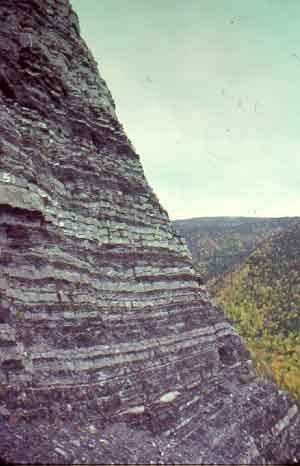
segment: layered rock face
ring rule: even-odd
[[[146,180],[140,161],[117,118],[112,97],[79,33],[78,19],[67,0],[1,0],[0,9],[0,320],[0,361],[1,405],[28,424],[34,419],[69,419],[96,415],[106,426],[121,422],[134,424],[136,429],[145,429],[153,438],[159,434],[172,460],[181,452],[182,462],[189,460],[200,463],[260,463],[264,461],[283,461],[298,454],[299,415],[286,394],[256,378],[248,354],[234,330],[208,299],[206,290],[198,285],[186,245],[175,231]]]

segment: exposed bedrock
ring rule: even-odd
[[[200,463],[241,463],[284,462],[299,455],[300,422],[297,409],[286,394],[256,377],[248,354],[235,331],[220,312],[211,304],[204,287],[199,286],[185,242],[175,231],[166,213],[146,181],[140,160],[117,118],[113,100],[104,80],[100,77],[94,60],[80,36],[78,20],[67,0],[0,0],[0,350],[0,413],[10,412],[27,426],[39,419],[66,419],[70,422],[97,414],[107,429],[120,421],[139,432],[143,429],[166,445],[169,460],[183,462],[190,460]],[[13,459],[14,452],[0,442],[0,454]],[[13,446],[17,442],[13,428],[10,433]]]

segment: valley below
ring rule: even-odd
[[[174,225],[185,238],[192,255],[194,267],[205,283],[213,301],[225,314],[240,334],[251,355],[255,365],[257,374],[283,389],[288,390],[295,401],[299,403],[300,397],[300,217],[274,218],[213,217],[174,221]]]

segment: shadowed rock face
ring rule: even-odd
[[[168,461],[216,463],[260,463],[264,461],[283,461],[296,456],[299,451],[299,416],[287,395],[255,377],[249,356],[233,328],[209,301],[205,288],[198,285],[186,245],[175,231],[144,176],[140,161],[117,118],[112,97],[79,33],[78,19],[67,0],[0,0],[0,261],[0,404],[3,430],[8,441],[0,446],[0,454],[17,459],[17,428],[5,430],[7,414],[11,412],[28,433],[41,418],[50,424],[60,419],[74,427],[76,421],[88,422],[94,415],[106,430],[119,426],[160,441],[160,451],[168,451]],[[37,445],[33,442],[27,449],[29,458],[36,458]],[[136,452],[144,448],[141,440],[136,446]]]

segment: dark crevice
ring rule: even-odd
[[[10,311],[7,307],[0,304],[0,323],[5,323],[9,322],[10,318]],[[0,302],[1,300],[1,295],[0,297]]]
[[[0,70],[0,89],[5,97],[9,99],[15,100],[16,96],[14,89],[12,85]]]
[[[233,364],[236,360],[236,359],[232,350],[230,347],[224,347],[226,346],[219,348],[219,353],[220,361],[225,365],[229,365]]]
[[[21,360],[17,360],[11,359],[12,360],[7,360],[3,362],[2,363],[2,369],[11,370],[11,369],[18,370],[23,369],[24,367],[23,363]]]
[[[37,210],[33,210],[25,209],[9,205],[10,204],[0,204],[0,217],[4,215],[10,216],[27,222],[37,223],[41,223],[45,221],[45,217],[44,217],[43,213]]]

